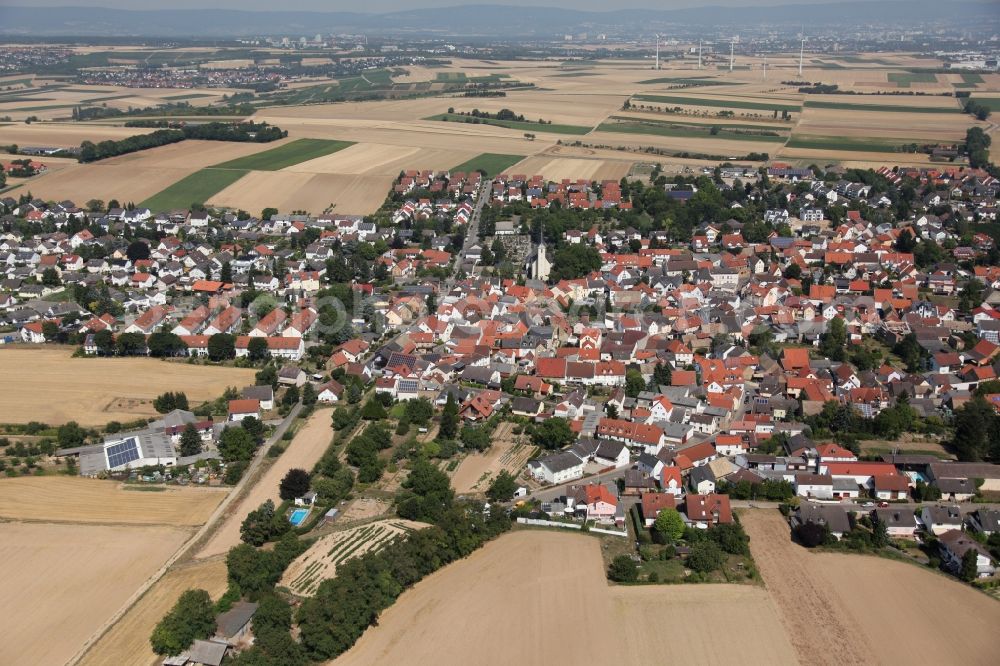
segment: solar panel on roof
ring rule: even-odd
[[[138,444],[135,438],[129,438],[129,439],[109,447],[106,450],[109,468],[112,469],[122,466],[139,459],[140,456]]]

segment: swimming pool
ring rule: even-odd
[[[300,508],[293,511],[290,516],[288,521],[294,526],[299,526],[305,519],[309,513],[309,509],[304,508]]]

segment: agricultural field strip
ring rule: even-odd
[[[742,140],[760,142],[781,143],[790,135],[787,134],[767,134],[732,130],[724,126],[719,126],[716,132],[712,134],[713,126],[707,125],[690,125],[674,127],[665,124],[659,125],[637,121],[603,123],[596,130],[603,131],[630,134],[642,134],[672,137],[695,137],[707,139],[717,139]]]
[[[741,99],[699,98],[666,95],[636,94],[633,99],[644,101],[691,106],[729,108],[771,111],[781,111],[798,112],[803,107],[799,104],[788,104],[785,99],[780,103],[754,102]]]
[[[487,176],[491,177],[503,172],[510,167],[524,159],[526,156],[520,155],[489,153],[483,153],[450,169],[451,172],[472,172],[480,169],[486,172]]]
[[[489,125],[518,130],[559,134],[584,135],[592,131],[591,127],[575,125],[541,123],[528,121],[512,121],[481,117],[477,118],[465,115],[444,113],[422,118],[428,121],[444,121],[474,125]]]
[[[886,104],[835,102],[830,102],[814,100],[805,100],[804,108],[865,111],[900,113],[941,113],[948,114],[961,112],[959,108],[923,106],[909,106]]]

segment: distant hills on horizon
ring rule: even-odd
[[[128,10],[93,7],[0,7],[0,36],[40,36],[198,38],[216,37],[293,36],[352,32],[391,35],[474,37],[548,37],[585,32],[595,34],[611,31],[633,30],[640,35],[668,26],[745,27],[765,25],[796,27],[872,24],[890,27],[937,21],[950,23],[1000,20],[1000,5],[995,2],[942,2],[931,0],[880,0],[817,4],[792,4],[756,7],[728,7],[712,6],[665,10],[647,9],[617,9],[601,12],[548,7],[526,7],[501,5],[478,5],[405,10],[383,13],[284,11],[258,11],[207,9]]]

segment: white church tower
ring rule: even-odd
[[[551,264],[547,256],[545,243],[543,238],[538,247],[532,271],[532,277],[537,280],[548,281],[551,269]]]

